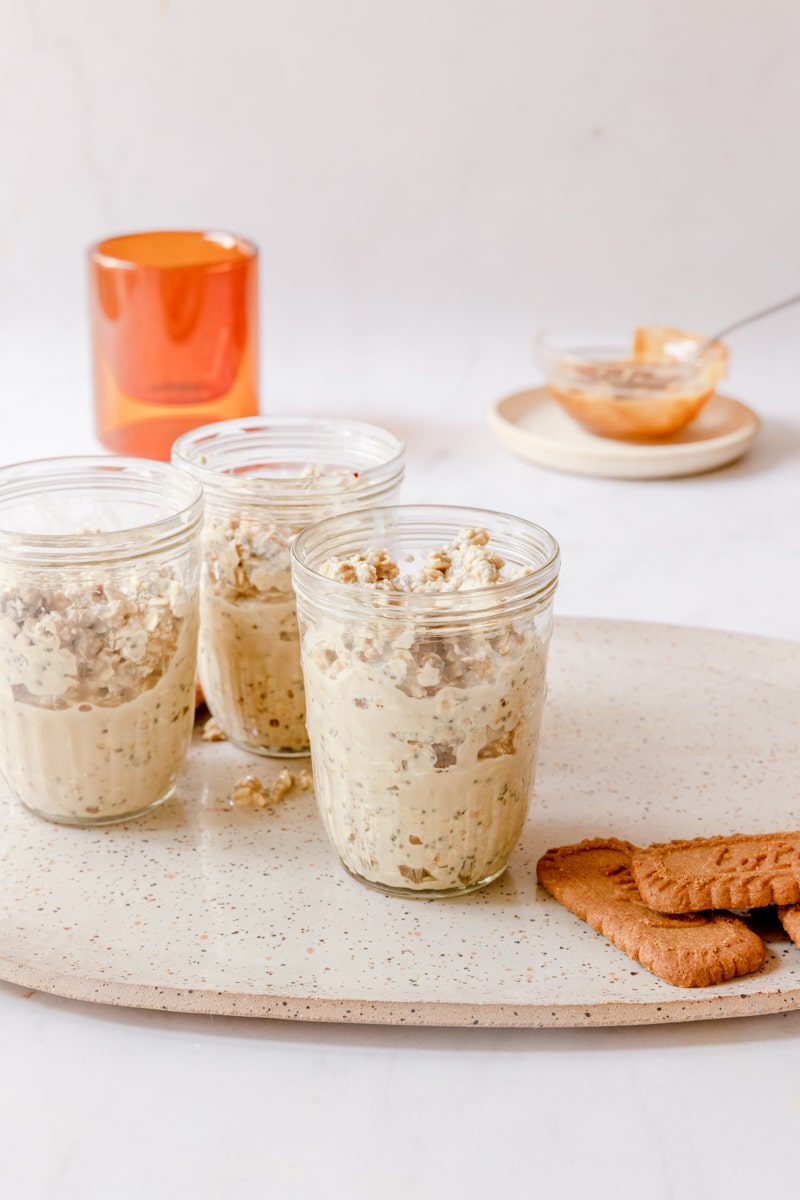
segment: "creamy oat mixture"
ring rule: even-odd
[[[220,727],[235,741],[252,749],[293,753],[307,752],[308,742],[305,720],[305,696],[294,595],[291,582],[290,547],[301,527],[282,528],[257,508],[246,508],[232,516],[208,516],[204,533],[204,569],[201,603],[200,677],[205,698]],[[294,488],[299,484],[311,493],[350,494],[358,487],[358,472],[309,466],[291,481]]]
[[[366,618],[361,625],[314,613],[303,620],[303,653],[317,798],[327,831],[348,869],[370,883],[413,891],[456,891],[476,886],[502,871],[519,836],[526,815],[534,773],[545,688],[546,644],[530,615],[512,620],[495,614],[479,624],[464,622],[462,632],[436,634],[400,617]],[[332,579],[383,592],[458,593],[492,586],[531,572],[505,563],[491,547],[487,530],[465,530],[453,545],[431,551],[418,574],[408,576],[383,549],[325,562],[321,573]],[[458,604],[454,596],[453,626],[458,622]]]
[[[142,811],[167,794],[173,785],[191,737],[194,708],[194,681],[198,619],[196,597],[165,567],[146,572],[134,569],[104,577],[49,574],[35,585],[12,572],[3,578],[0,590],[0,769],[10,787],[25,804],[45,815],[68,821],[103,821]]]

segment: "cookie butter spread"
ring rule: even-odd
[[[196,598],[166,566],[147,572],[131,569],[113,574],[113,582],[93,574],[83,579],[51,573],[35,586],[11,573],[4,577],[0,597],[0,768],[12,790],[30,807],[48,816],[69,821],[109,820],[143,810],[165,796],[173,786],[192,732],[197,626]]]
[[[589,431],[605,437],[634,440],[660,438],[674,434],[691,422],[712,396],[727,369],[727,353],[721,344],[708,342],[702,336],[667,327],[654,326],[636,328],[631,349],[627,354],[618,347],[606,350],[578,347],[561,351],[541,343],[539,356],[550,391],[568,413]]]
[[[531,615],[514,619],[495,612],[485,619],[459,621],[458,594],[493,587],[531,572],[507,563],[492,549],[486,529],[467,529],[450,545],[431,550],[416,575],[406,575],[385,550],[375,549],[323,563],[320,574],[343,583],[389,594],[411,593],[452,594],[452,623],[438,631],[404,615],[401,606],[382,618],[365,611],[363,623],[338,620],[323,613],[305,623],[303,651],[317,797],[329,836],[349,870],[366,881],[390,888],[424,891],[459,891],[482,884],[501,872],[519,836],[529,803],[545,689],[546,650]]]
[[[234,740],[249,747],[289,753],[306,752],[308,743],[305,721],[305,697],[294,596],[291,583],[290,543],[303,526],[284,526],[261,509],[243,506],[239,513],[209,516],[204,533],[204,571],[201,601],[200,675],[204,694],[220,727]],[[325,470],[313,465],[291,479],[294,488],[302,481],[310,493],[350,494],[358,488],[359,473],[333,468]]]

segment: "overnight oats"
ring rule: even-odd
[[[307,754],[306,703],[290,558],[292,541],[306,526],[331,515],[370,507],[396,497],[403,475],[404,445],[391,433],[363,423],[313,418],[256,418],[204,427],[180,438],[173,449],[173,461],[202,483],[206,498],[201,603],[199,670],[204,697],[218,725],[231,740],[250,751],[284,757]]]
[[[43,460],[0,469],[0,771],[13,795],[36,814],[60,822],[83,825],[105,824],[143,814],[170,797],[191,738],[194,713],[202,495],[197,483],[167,465],[143,460],[99,457]]]
[[[558,545],[548,532],[526,521],[482,510],[425,506],[402,506],[330,519],[306,531],[295,543],[293,556],[316,796],[325,828],[346,869],[359,880],[387,892],[431,897],[462,894],[484,886],[503,873],[522,829],[531,796],[545,693],[546,664],[559,566]]]

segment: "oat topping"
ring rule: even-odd
[[[15,586],[12,580],[0,592],[0,667],[19,698],[29,702],[61,707],[86,702],[102,707],[122,704],[154,686],[173,659],[181,627],[189,608],[189,597],[180,582],[164,570],[144,575],[134,570],[109,582],[95,578],[82,583],[56,580],[36,587],[23,583]]]
[[[435,593],[467,591],[518,578],[531,573],[530,569],[507,564],[503,558],[489,547],[489,534],[487,530],[469,528],[462,531],[451,545],[430,550],[419,573],[401,576],[400,569],[384,549],[370,549],[347,558],[329,559],[321,566],[320,573],[326,577],[342,582],[393,592]]]
[[[374,549],[346,560],[329,560],[321,567],[321,573],[327,577],[347,583],[356,583],[364,585],[384,585],[388,586],[396,581],[399,575],[399,568],[388,556],[387,551]]]
[[[261,511],[245,509],[241,514],[225,517],[213,517],[207,520],[204,533],[204,547],[207,560],[211,565],[214,584],[230,599],[237,601],[291,591],[291,575],[290,552],[291,542],[302,527],[286,529],[267,519]],[[339,491],[358,484],[358,472],[329,470],[312,465],[304,468],[298,478],[309,491]]]
[[[212,583],[230,600],[236,602],[273,593],[282,593],[291,589],[290,552],[291,536],[278,529],[276,525],[244,515],[226,518],[212,518],[207,521],[204,536],[204,549]]]

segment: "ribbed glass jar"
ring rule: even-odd
[[[138,816],[170,798],[191,737],[194,711],[202,494],[198,483],[168,465],[139,459],[90,457],[41,460],[0,469],[0,771],[12,793],[28,808],[50,820],[79,825],[105,824]]]
[[[287,758],[308,753],[306,706],[289,552],[294,538],[311,523],[341,512],[366,509],[396,497],[404,471],[404,444],[388,431],[358,422],[318,418],[263,417],[203,427],[178,439],[173,449],[173,463],[191,473],[203,486],[206,499],[199,664],[201,686],[210,711],[226,735],[248,751]]]
[[[397,506],[329,519],[309,529],[294,543],[293,558],[316,796],[325,828],[346,869],[356,878],[385,892],[426,897],[458,895],[482,887],[503,873],[526,818],[536,763],[559,553],[554,537],[523,519],[477,509],[429,506]],[[467,590],[445,590],[459,585],[445,574],[456,559],[477,572]],[[398,577],[422,580],[421,590],[396,590]],[[481,569],[492,582],[480,585]]]

